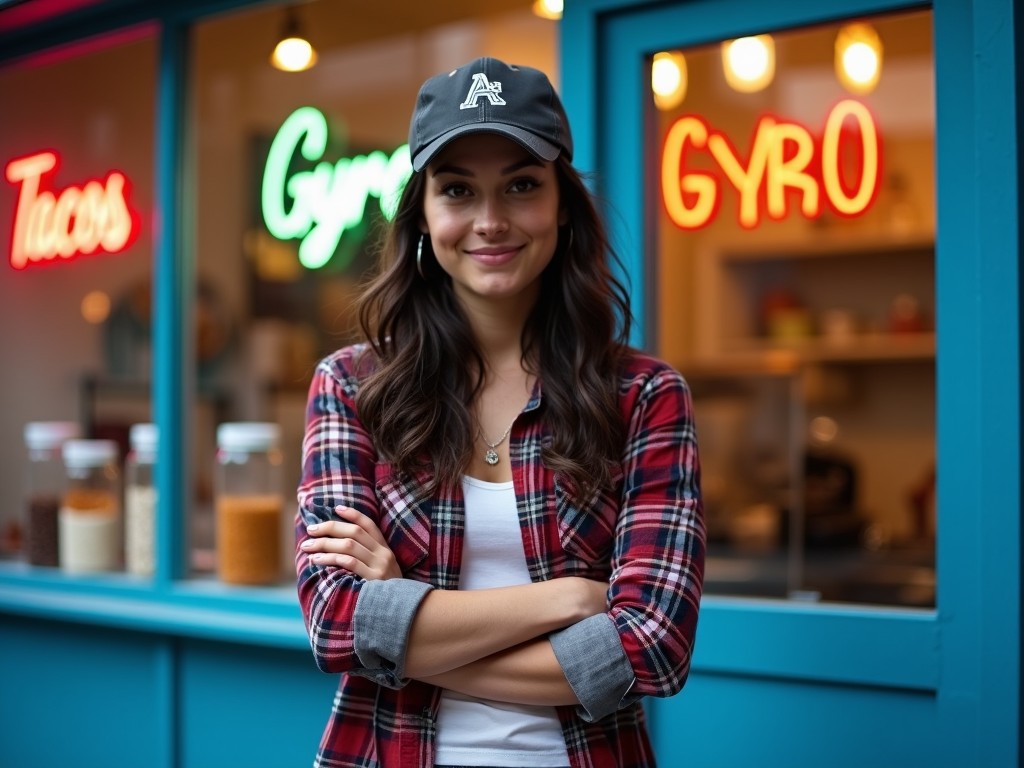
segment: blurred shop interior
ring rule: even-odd
[[[725,44],[653,53],[644,168],[649,225],[639,236],[648,255],[647,274],[629,276],[648,285],[647,346],[681,370],[694,390],[709,536],[708,593],[928,607],[935,602],[934,72],[930,12],[914,12],[748,38],[748,59],[732,61]],[[236,11],[199,22],[194,28],[183,193],[188,204],[185,258],[194,265],[189,356],[191,505],[186,522],[190,566],[196,578],[216,573],[215,474],[219,425],[237,422],[276,424],[282,506],[277,522],[281,584],[291,579],[292,517],[308,382],[318,358],[358,336],[352,301],[375,262],[374,243],[406,171],[402,156],[414,96],[423,78],[483,54],[546,70],[558,85],[557,23],[523,1],[367,4],[353,15],[342,2],[314,1]],[[161,221],[153,199],[156,39],[145,26],[0,68],[0,103],[22,105],[0,124],[7,179],[0,187],[0,228],[11,233],[11,259],[0,282],[4,392],[10,405],[0,411],[0,520],[5,558],[24,558],[25,425],[30,422],[77,421],[83,437],[115,440],[125,461],[132,426],[150,421],[153,368],[151,328],[153,229]],[[44,226],[42,189],[77,209],[65,221],[121,222],[104,241],[96,230],[90,252],[77,252]],[[316,51],[309,69],[282,72],[269,59],[277,41],[296,32]],[[875,74],[859,81],[842,74],[849,40],[875,51]],[[614,214],[615,190],[601,190]]]
[[[934,606],[935,370],[934,283],[935,193],[934,70],[930,11],[871,18],[748,38],[692,50],[660,52],[652,58],[653,90],[648,136],[648,251],[658,254],[647,279],[653,295],[648,318],[658,352],[684,372],[694,392],[709,539],[708,592],[926,607]]]

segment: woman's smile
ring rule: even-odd
[[[506,245],[508,246],[486,246],[468,250],[467,253],[481,264],[491,266],[500,266],[515,258],[522,249],[522,246]]]

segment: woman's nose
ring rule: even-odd
[[[508,228],[508,221],[506,211],[500,201],[489,198],[481,201],[475,221],[475,232],[481,236],[490,237],[504,233]]]

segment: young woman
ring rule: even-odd
[[[627,347],[629,311],[624,291],[610,273],[607,236],[590,194],[571,165],[572,141],[564,110],[546,75],[536,70],[482,58],[424,83],[410,125],[413,172],[383,246],[383,267],[364,297],[360,312],[367,342],[337,351],[318,366],[310,389],[297,522],[298,590],[318,666],[343,676],[315,765],[408,768],[439,766],[641,767],[654,765],[640,699],[678,693],[689,671],[702,584],[705,538],[691,401],[685,382],[670,366]]]

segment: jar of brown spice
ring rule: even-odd
[[[216,501],[216,541],[218,578],[227,583],[249,585],[263,585],[277,582],[281,577],[282,520],[284,500],[280,475],[282,458],[279,448],[279,428],[277,424],[261,422],[234,422],[219,425],[217,433],[217,465],[215,477]]]
[[[32,565],[56,567],[58,563],[58,513],[66,482],[66,476],[61,454],[62,445],[68,440],[79,437],[79,426],[76,422],[48,421],[27,423],[24,429],[24,438],[28,454],[25,504],[23,521],[25,559]]]

